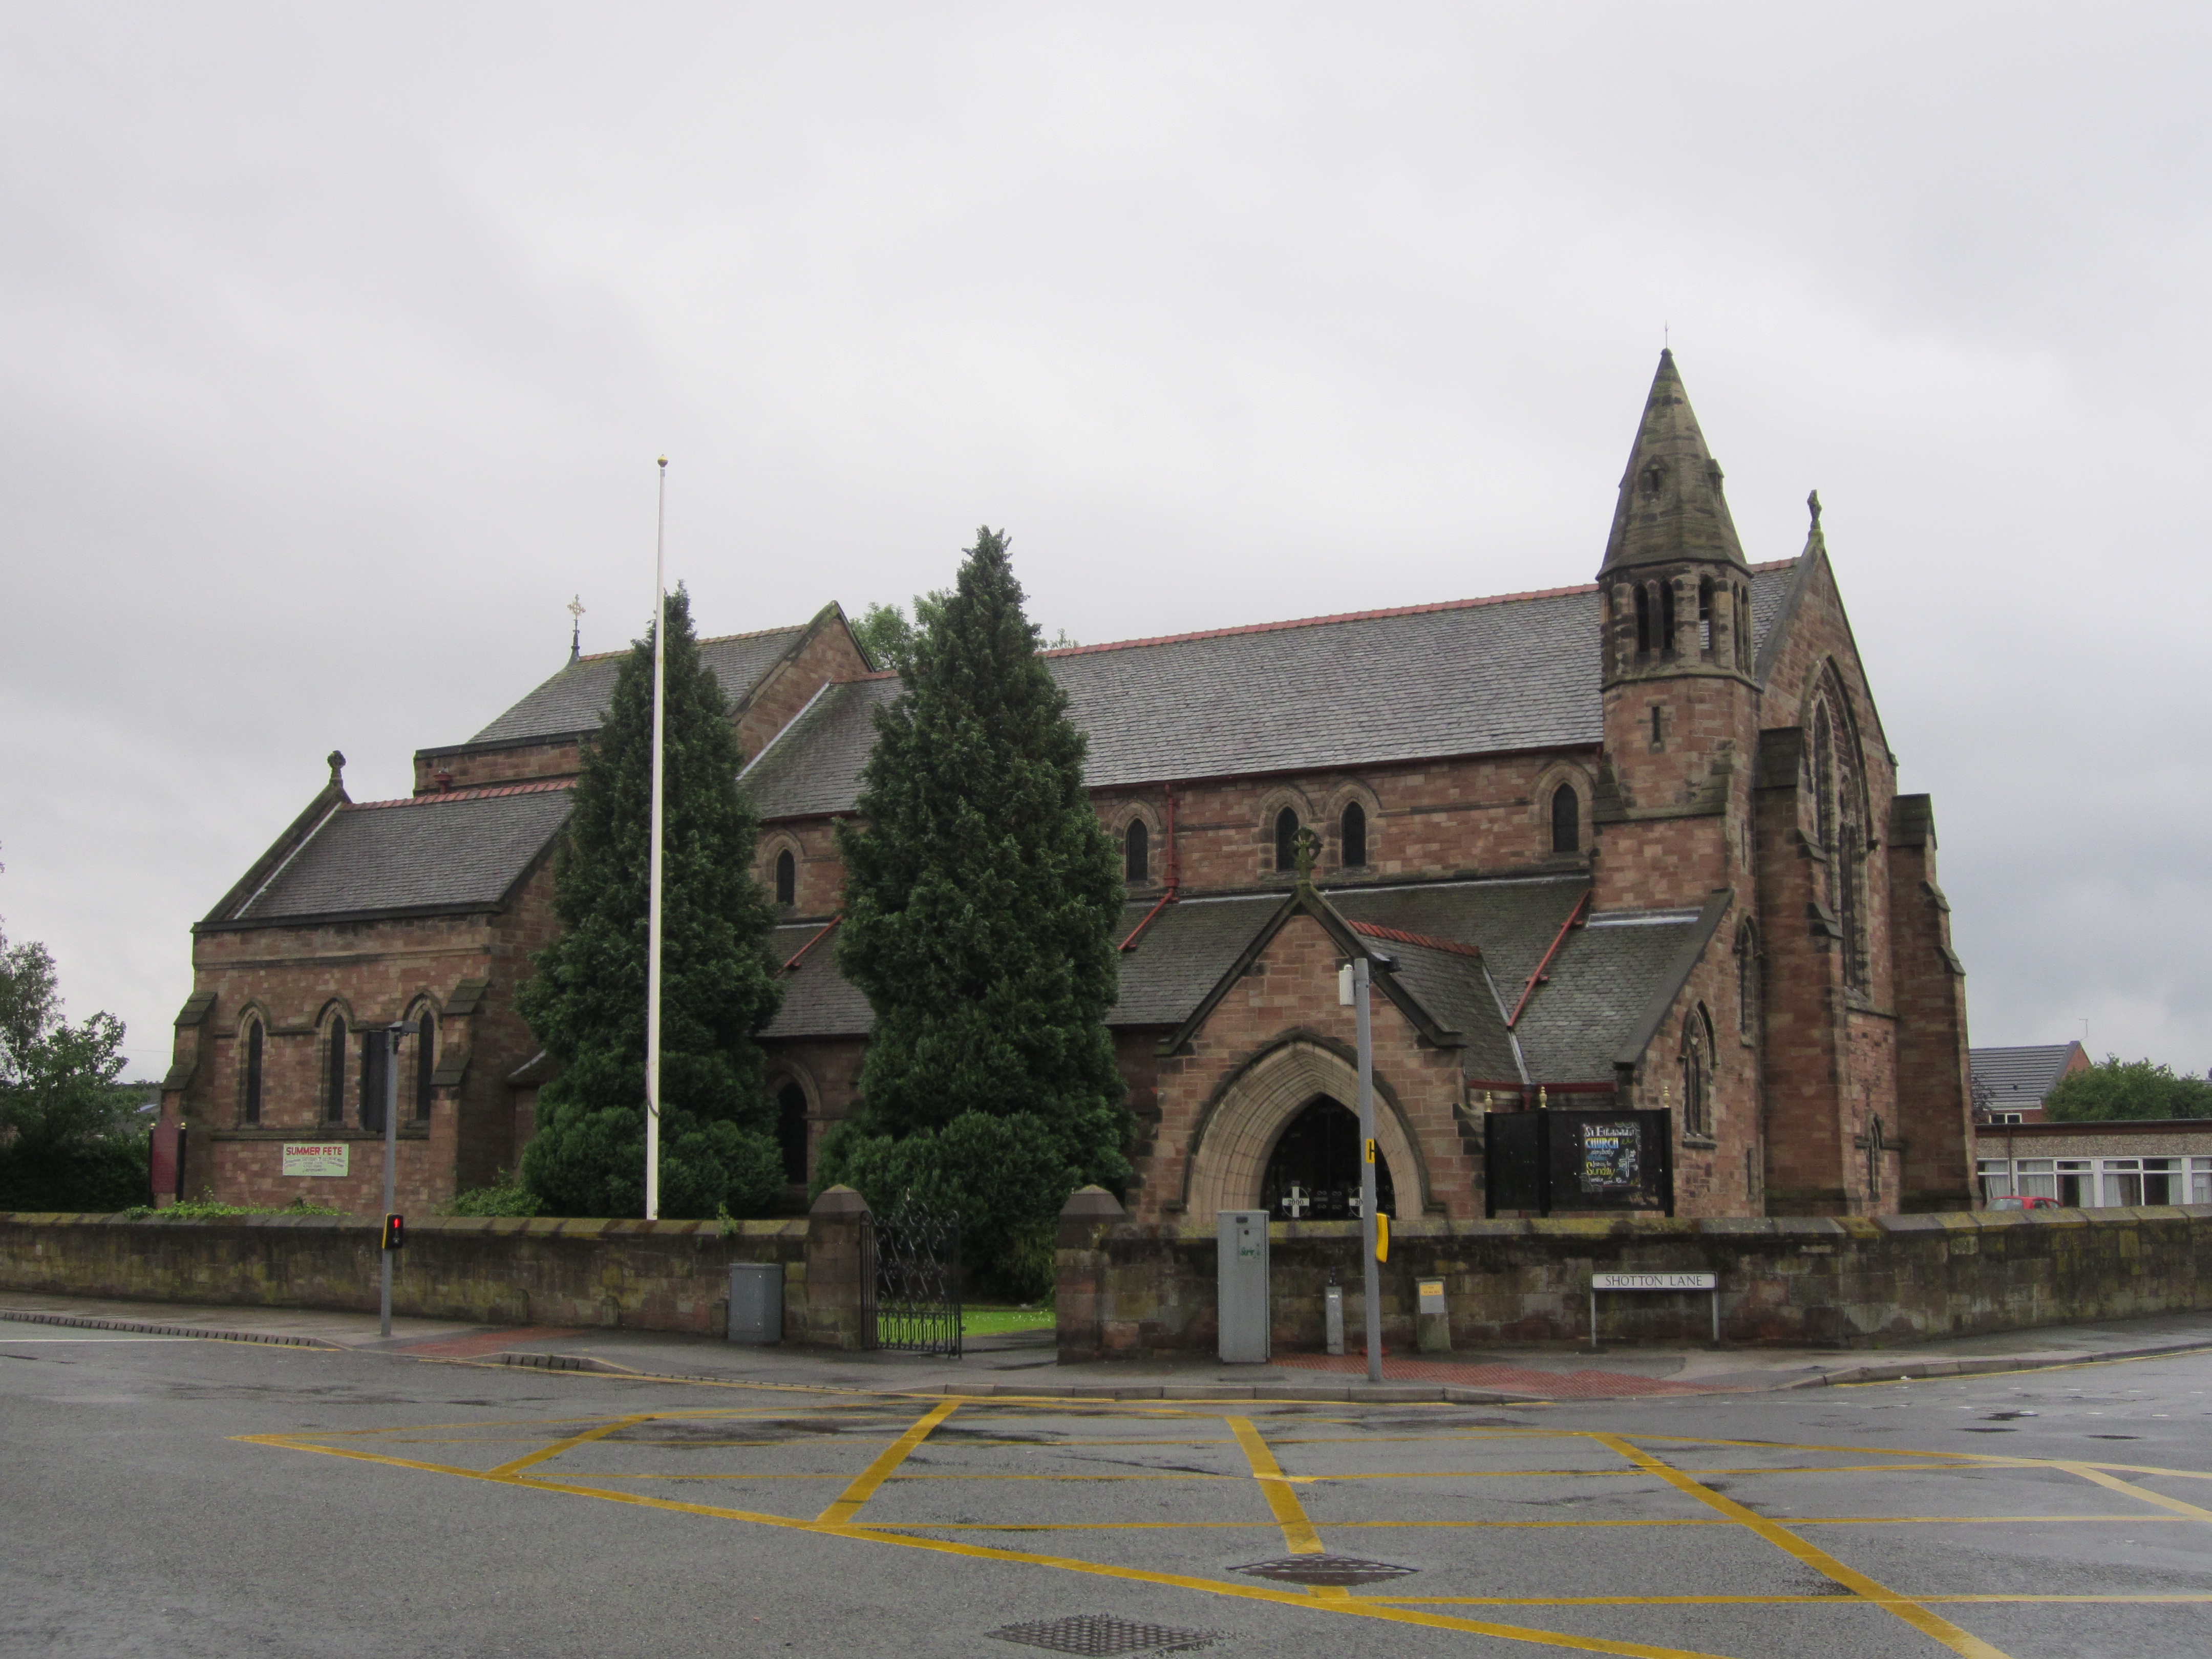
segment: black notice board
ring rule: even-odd
[[[1486,1116],[1486,1208],[1491,1216],[1502,1210],[1534,1211],[1656,1210],[1674,1213],[1670,1111],[1613,1108],[1567,1107]]]

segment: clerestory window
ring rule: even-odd
[[[1572,854],[1580,852],[1579,798],[1572,785],[1562,783],[1553,793],[1551,806],[1552,848],[1554,854]]]
[[[1342,864],[1347,867],[1364,866],[1369,861],[1367,842],[1367,818],[1363,805],[1356,801],[1346,805],[1340,821]]]

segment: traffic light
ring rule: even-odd
[[[404,1245],[404,1217],[398,1213],[389,1213],[384,1218],[380,1249],[386,1251],[401,1249]]]

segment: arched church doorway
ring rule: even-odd
[[[1330,1220],[1357,1218],[1361,1212],[1361,1141],[1358,1115],[1335,1099],[1324,1095],[1310,1102],[1285,1125],[1271,1153],[1262,1182],[1262,1206],[1278,1219]],[[1377,1152],[1376,1182],[1378,1205],[1382,1214],[1395,1214],[1396,1206],[1388,1160]]]

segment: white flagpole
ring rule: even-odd
[[[660,457],[656,530],[653,736],[651,781],[648,941],[648,981],[645,1206],[646,1219],[658,1219],[660,1103],[659,1077],[662,978],[662,893],[664,789],[665,589],[665,519],[666,457]]]

